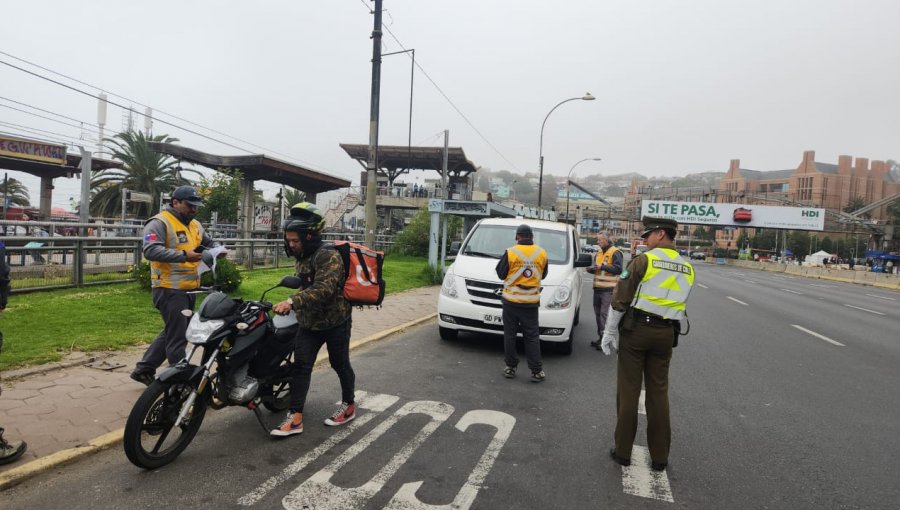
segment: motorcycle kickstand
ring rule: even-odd
[[[247,407],[251,409],[254,413],[257,419],[264,431],[267,435],[270,433],[270,429],[266,423],[262,412],[259,408],[259,399],[255,399],[247,404]]]

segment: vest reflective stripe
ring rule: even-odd
[[[687,262],[674,250],[666,248],[656,248],[643,254],[648,258],[648,267],[638,289],[634,308],[668,319],[681,320],[684,316],[685,304],[689,296],[694,280],[694,273],[692,265]]]
[[[198,273],[199,262],[167,262],[151,261],[151,287],[159,287],[186,290],[196,289],[200,284],[200,279]],[[176,217],[167,211],[163,211],[152,218],[161,220],[166,225],[166,232],[165,247],[176,250],[192,251],[201,244],[202,239],[199,222],[193,219],[187,227]],[[184,242],[179,241],[177,232],[185,232]]]
[[[594,274],[593,287],[596,288],[611,289],[615,287],[618,281],[619,275],[615,275],[604,271],[598,271]],[[616,247],[612,246],[604,252],[598,252],[595,264],[599,268],[602,264],[612,265],[614,255],[618,250]]]
[[[509,275],[504,282],[503,298],[510,302],[530,304],[540,304],[540,285],[543,271],[547,263],[547,256],[545,250],[536,245],[517,245],[507,250],[507,256],[509,263]]]

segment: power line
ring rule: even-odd
[[[0,96],[0,99],[16,104],[30,108],[39,111],[77,122],[99,129],[99,126],[90,123],[79,119],[74,118],[55,112],[38,107],[25,103],[2,96]]]
[[[79,139],[71,135],[49,131],[29,126],[6,122],[4,121],[0,121],[0,125],[4,125],[8,127],[18,128],[20,129],[60,136],[65,138],[75,140]],[[93,142],[96,140],[82,140],[85,141]]]
[[[6,108],[23,113],[54,122],[70,127],[74,127],[82,130],[85,126],[80,126],[67,123],[60,120],[45,116],[32,112],[14,107],[8,105],[0,104],[0,107]]]

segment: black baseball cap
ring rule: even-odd
[[[198,207],[203,205],[202,198],[198,195],[193,187],[189,186],[180,186],[174,190],[171,196],[172,200],[178,200],[185,201],[191,205]]]

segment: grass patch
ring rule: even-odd
[[[163,327],[158,311],[152,305],[149,290],[142,290],[136,282],[36,292],[11,296],[6,310],[0,313],[0,328],[4,336],[3,352],[0,356],[0,370],[55,361],[73,351],[117,350],[152,341]],[[384,271],[388,294],[432,284],[423,268],[428,266],[425,258],[392,255],[386,258]],[[229,294],[249,299],[258,299],[264,291],[277,283],[281,276],[294,273],[291,268],[245,271],[240,289]],[[267,300],[274,302],[285,299],[291,291],[287,289],[275,289],[267,295]]]

